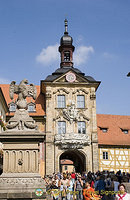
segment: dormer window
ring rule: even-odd
[[[9,105],[9,111],[11,112],[15,112],[16,111],[16,107],[17,107],[15,103],[13,102],[12,101]]]
[[[102,132],[105,133],[108,131],[108,128],[104,127],[99,127]]]
[[[36,107],[34,102],[33,104],[32,102],[28,104],[28,112],[35,112],[36,111]]]
[[[64,61],[70,61],[70,52],[69,51],[65,51],[64,54]]]
[[[126,129],[121,129],[123,133],[128,134],[128,131],[130,130]]]

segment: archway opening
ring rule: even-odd
[[[60,172],[64,172],[62,171],[63,167],[62,167],[63,165],[62,164],[63,160],[69,160],[73,162],[73,165],[76,173],[81,173],[81,174],[86,171],[86,158],[84,154],[77,150],[68,150],[63,153],[61,155],[59,159],[61,160],[59,160],[60,166]],[[67,163],[66,164],[67,166]]]

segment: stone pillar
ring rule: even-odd
[[[55,172],[54,165],[55,161],[54,150],[54,142],[46,142],[46,174],[49,175],[50,175]]]
[[[43,193],[42,197],[45,197],[45,184],[39,173],[39,143],[44,140],[44,134],[38,131],[34,130],[29,132],[25,131],[12,131],[14,132],[8,131],[2,132],[0,135],[0,140],[2,141],[3,145],[4,158],[3,165],[3,173],[0,177],[0,200],[3,199],[11,199],[9,198],[17,199],[21,198],[24,199],[28,198],[33,199],[39,199],[39,197],[35,195],[35,191],[38,187],[42,189]]]
[[[92,118],[91,116],[92,120],[92,134],[91,132],[92,136],[91,134],[92,148],[92,171],[94,172],[98,171],[99,167],[99,163],[98,150],[98,142],[97,127],[96,111],[96,99],[95,88],[93,87],[92,86],[90,95],[91,105],[91,112]]]
[[[92,144],[92,158],[93,156],[92,170],[93,172],[97,172],[99,168],[99,164],[98,153],[98,143],[96,142]]]

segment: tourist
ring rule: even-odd
[[[75,181],[76,176],[75,172],[72,172],[71,175],[72,181],[74,185]]]
[[[123,184],[119,184],[118,189],[119,191],[120,192],[116,195],[115,200],[130,200],[130,194],[126,193],[125,185]]]
[[[64,172],[63,174],[63,179],[60,179],[59,181],[59,185],[61,193],[61,198],[62,200],[66,200],[67,198],[67,189],[69,186],[69,179],[68,181],[67,176]]]
[[[97,181],[95,183],[95,192],[96,190],[98,194],[101,195],[103,200],[105,200],[105,194],[104,193],[105,189],[105,185],[106,185],[104,180],[104,176],[103,175],[99,175],[101,176],[97,177]]]
[[[58,188],[56,184],[56,182],[57,181],[53,180],[51,186],[50,185],[51,195],[53,199],[54,200],[58,200],[59,198],[59,193]]]
[[[78,175],[76,182],[75,180],[74,190],[75,188],[77,200],[82,200],[83,198],[82,192],[83,188],[83,182],[81,178],[81,175]]]
[[[56,181],[56,185],[58,188],[59,184],[59,179],[56,173],[54,180]]]
[[[67,189],[67,200],[73,200],[73,196],[74,192],[73,187],[74,187],[73,180],[71,176],[71,175],[68,176],[68,180],[69,182],[68,183],[69,185]]]
[[[115,176],[113,177],[114,189],[115,194],[118,190],[119,182],[117,177]]]
[[[88,180],[85,185],[85,189],[83,189],[83,194],[84,200],[92,200],[92,199],[96,200],[100,200],[101,199],[100,196],[95,193],[94,189],[90,186],[91,182],[92,181],[89,182]]]

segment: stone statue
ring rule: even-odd
[[[11,82],[9,91],[10,97],[12,100],[14,97],[14,93],[18,94],[18,98],[16,104],[18,109],[27,109],[27,104],[26,97],[28,97],[32,96],[34,100],[35,98],[36,100],[36,88],[33,84],[27,85],[28,83],[28,81],[29,80],[25,79],[21,81],[19,85],[15,85],[16,82],[14,81]]]
[[[11,82],[9,90],[10,98],[12,99],[14,98],[14,94],[17,94],[18,96],[17,100],[16,101],[17,108],[15,113],[14,117],[11,118],[8,123],[6,127],[8,128],[6,129],[16,129],[20,130],[27,129],[27,130],[32,129],[36,129],[37,127],[33,118],[29,117],[29,115],[27,109],[27,103],[26,98],[29,97],[33,97],[33,99],[36,99],[36,94],[37,94],[35,85],[33,84],[27,85],[29,80],[25,79],[21,81],[19,85],[15,85],[16,82],[14,81]]]

